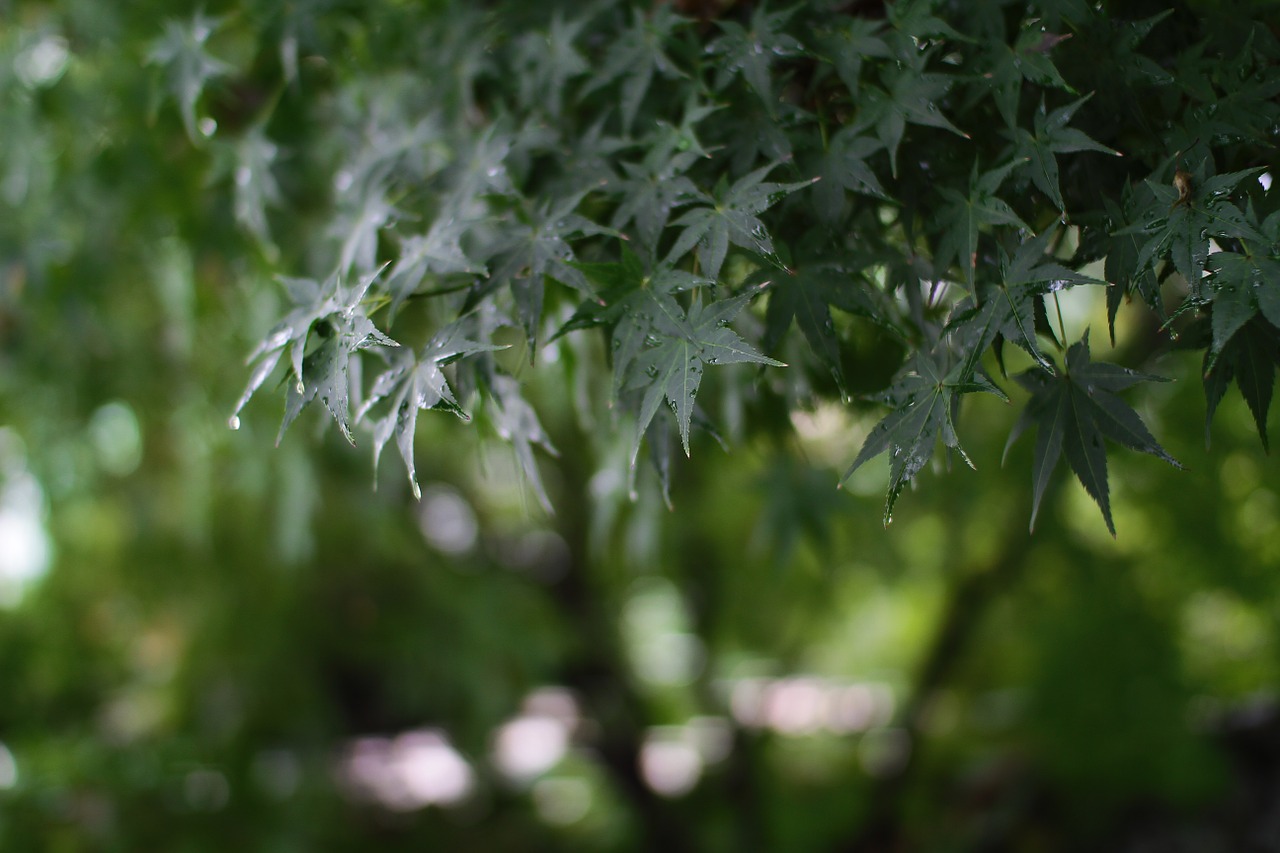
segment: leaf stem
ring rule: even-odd
[[[1067,337],[1065,333],[1065,328],[1062,311],[1059,299],[1059,294],[1055,291],[1053,295],[1059,328],[1060,340],[1060,346],[1065,347],[1067,343]]]

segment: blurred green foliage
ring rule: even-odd
[[[1276,19],[1266,3],[1217,8],[1075,3],[539,4],[239,0],[196,4],[0,1],[0,847],[18,850],[574,850],[885,850],[1264,849],[1275,768],[1280,480],[1258,444],[1270,396],[1244,356],[1270,353],[1269,295],[1219,315],[1221,263],[1166,238],[1174,174],[1275,169]],[[1130,452],[1106,456],[1113,539],[1085,488],[1062,474],[1036,485],[1037,442],[1002,448],[1028,397],[1000,371],[1039,370],[1033,358],[944,313],[999,282],[1022,242],[1015,219],[1041,230],[1065,208],[1072,218],[1053,260],[1111,283],[1040,293],[1027,348],[1054,362],[1092,327],[1093,357],[1176,379],[1125,397],[1185,472]],[[955,429],[979,472],[951,471],[931,432],[915,472],[882,454],[834,488],[884,413],[854,392],[909,408],[894,374],[929,345],[972,372],[953,384]],[[715,341],[791,367],[715,362],[676,417],[611,348],[621,338],[638,366],[672,343],[663,316],[698,317],[780,276]],[[388,263],[350,313],[324,310],[288,325],[303,366],[266,373],[233,432],[226,424],[252,373],[244,361],[295,307],[279,276],[347,288]],[[362,408],[397,357],[470,420]],[[1208,200],[1269,238],[1277,197],[1251,175]],[[349,395],[300,410],[320,352],[341,356]],[[1061,130],[1037,150],[1040,126],[1092,91],[1071,118],[1125,164]],[[648,312],[643,335],[627,340],[609,315],[614,284]],[[619,232],[647,274],[664,268],[671,293],[637,297]],[[979,199],[987,212],[971,235],[932,204]],[[879,512],[886,478],[915,489],[886,531]],[[1221,399],[1210,452],[1201,437],[1206,400],[1243,375],[1242,393]],[[392,441],[416,469],[422,499],[390,452],[370,472],[368,446]],[[1233,255],[1267,260],[1240,227],[1217,245]],[[362,317],[402,345],[365,347]],[[299,418],[273,448],[282,400]],[[327,420],[350,416],[357,452]],[[1013,399],[966,394],[996,381]],[[1188,263],[1212,274],[1193,288],[1182,275]],[[909,63],[893,58],[903,39],[921,48]],[[1029,144],[1039,171],[1008,159]]]

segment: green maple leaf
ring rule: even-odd
[[[723,108],[723,106],[700,102],[696,93],[690,93],[685,102],[681,120],[678,126],[662,120],[657,121],[658,131],[648,142],[650,152],[645,159],[652,157],[661,160],[671,156],[676,153],[688,159],[676,170],[683,173],[697,158],[710,158],[711,152],[703,146],[697,135],[697,126],[709,116]]]
[[[1098,143],[1079,130],[1067,125],[1078,109],[1091,96],[1087,95],[1072,103],[1047,113],[1043,99],[1034,117],[1034,132],[1018,127],[1014,128],[1015,156],[1024,160],[1035,185],[1050,198],[1059,209],[1066,211],[1061,192],[1056,154],[1091,151],[1120,156],[1118,152]]]
[[[1260,317],[1252,317],[1241,325],[1216,353],[1206,352],[1203,378],[1207,402],[1205,431],[1206,447],[1209,443],[1210,426],[1217,407],[1233,379],[1253,414],[1264,450],[1270,451],[1266,425],[1273,393],[1276,367],[1280,364],[1280,332],[1272,322],[1266,322]]]
[[[618,152],[635,147],[637,143],[630,139],[604,135],[605,117],[600,117],[586,131],[572,134],[559,149],[558,154],[564,162],[573,164],[572,169],[562,172],[546,190],[546,194],[567,196],[607,188],[617,183],[619,177],[616,166],[616,156]]]
[[[1091,361],[1087,332],[1081,340],[1067,349],[1064,369],[1047,372],[1036,367],[1016,377],[1018,383],[1033,394],[1011,432],[1005,452],[1030,425],[1036,425],[1038,430],[1033,463],[1033,504],[1030,526],[1033,531],[1038,510],[1050,477],[1064,451],[1069,465],[1089,494],[1097,502],[1112,536],[1116,533],[1110,506],[1104,437],[1131,449],[1151,454],[1177,467],[1183,467],[1157,443],[1135,412],[1115,393],[1143,381],[1165,381],[1159,377],[1143,374],[1113,364]]]
[[[979,234],[983,226],[1005,225],[1031,231],[1008,204],[996,194],[1006,177],[1020,164],[1017,160],[978,175],[976,159],[970,174],[968,194],[964,194],[950,187],[938,187],[945,201],[936,219],[944,229],[935,253],[935,268],[940,271],[945,270],[953,260],[960,264],[966,285],[971,292],[974,288]]]
[[[667,151],[652,149],[641,164],[621,163],[625,177],[611,184],[609,190],[622,199],[610,222],[613,228],[622,229],[634,221],[640,244],[653,251],[675,207],[700,195],[696,187],[683,173],[691,166],[695,155],[688,151]]]
[[[459,158],[448,171],[449,187],[448,207],[464,212],[479,204],[482,197],[487,195],[512,196],[517,194],[507,166],[507,160],[514,146],[514,139],[512,135],[499,129],[501,125],[495,124],[489,126],[472,141],[469,149],[459,153]]]
[[[845,127],[832,136],[818,163],[816,174],[820,180],[814,185],[813,195],[818,215],[827,222],[836,222],[844,210],[846,190],[887,200],[888,196],[871,167],[864,161],[884,146],[877,138],[853,133],[851,128]]]
[[[1115,319],[1121,302],[1135,291],[1163,322],[1167,319],[1156,273],[1150,264],[1138,265],[1142,244],[1137,233],[1117,233],[1108,236],[1104,267],[1105,277],[1108,283],[1107,296],[1108,328],[1113,347],[1115,342]],[[1110,199],[1104,199],[1104,207],[1109,223],[1121,223],[1130,220],[1141,205],[1136,199],[1132,186],[1126,184],[1122,197],[1123,211]]]
[[[404,214],[392,204],[389,198],[389,187],[384,177],[378,177],[359,184],[335,217],[329,229],[329,234],[342,240],[338,264],[339,269],[344,273],[367,271],[375,266],[380,232],[394,223]]]
[[[892,175],[897,178],[897,154],[907,123],[944,129],[967,139],[968,135],[953,125],[938,107],[956,80],[952,75],[925,71],[928,52],[914,51],[903,61],[882,66],[881,81],[884,87],[868,86],[863,89],[857,118],[852,127],[853,133],[860,133],[869,128],[873,129],[889,153]]]
[[[762,100],[771,114],[775,104],[771,83],[773,65],[779,58],[801,54],[805,47],[793,37],[780,31],[798,7],[778,12],[767,12],[763,2],[753,11],[748,28],[733,21],[717,21],[723,33],[708,48],[708,53],[720,57],[717,63],[716,90],[724,89],[739,74]]]
[[[557,11],[547,32],[527,32],[516,41],[515,57],[520,104],[528,108],[543,107],[550,116],[558,117],[561,113],[567,81],[590,70],[591,66],[575,47],[573,43],[587,23],[585,18],[566,22],[561,13]]]
[[[1206,59],[1205,52],[1210,46],[1206,40],[1178,53],[1174,65],[1174,76],[1177,86],[1192,100],[1199,103],[1213,102],[1219,100],[1219,96],[1213,82],[1221,66],[1221,59]]]
[[[806,262],[789,266],[787,270],[774,276],[770,287],[765,321],[766,327],[763,343],[766,351],[773,351],[794,320],[812,350],[831,371],[842,390],[845,384],[840,355],[840,346],[830,311],[831,306],[884,323],[885,312],[874,300],[875,292],[872,284],[857,272],[846,269],[836,262]]]
[[[747,174],[726,189],[722,183],[714,197],[704,195],[700,199],[703,205],[688,210],[672,224],[683,229],[667,256],[667,262],[673,263],[696,247],[703,272],[711,279],[717,279],[730,243],[754,252],[778,264],[772,239],[758,215],[788,194],[811,184],[817,179],[786,184],[767,182],[763,180],[779,163],[775,162]]]
[[[780,101],[773,112],[764,110],[763,105],[752,102],[743,103],[741,107],[725,115],[717,124],[717,129],[726,143],[725,148],[732,154],[726,174],[740,174],[752,168],[761,161],[776,162],[790,161],[794,155],[793,140],[795,129],[812,121],[812,116],[796,105]]]
[[[526,334],[531,354],[536,346],[543,305],[545,276],[549,276],[585,294],[591,294],[591,288],[583,273],[572,265],[575,256],[569,240],[577,237],[611,233],[609,229],[574,212],[583,196],[579,194],[570,197],[546,201],[531,210],[526,204],[516,207],[512,221],[505,223],[502,241],[494,251],[489,278],[469,293],[466,309],[473,307],[498,288],[508,285],[515,300],[517,316]]]
[[[1190,190],[1184,198],[1176,187],[1149,180],[1144,183],[1151,193],[1151,201],[1139,215],[1140,223],[1121,230],[1116,234],[1140,233],[1147,238],[1139,252],[1138,266],[1143,267],[1167,256],[1192,289],[1195,296],[1199,298],[1202,274],[1208,257],[1210,237],[1244,238],[1266,244],[1267,240],[1250,221],[1251,216],[1234,204],[1228,195],[1243,179],[1259,175],[1263,167],[1210,176],[1203,174],[1207,164],[1202,163],[1200,169],[1188,178]]]
[[[189,22],[167,21],[164,26],[164,34],[153,42],[148,52],[147,61],[162,67],[170,94],[177,103],[188,137],[196,143],[203,135],[197,131],[196,106],[209,80],[228,74],[232,67],[208,53],[205,44],[221,25],[221,21],[198,12]]]
[[[629,377],[631,364],[654,336],[681,335],[687,327],[684,312],[675,298],[675,294],[715,282],[662,264],[649,271],[636,254],[624,247],[620,262],[595,264],[577,263],[573,265],[601,288],[599,298],[586,300],[551,340],[574,330],[605,326],[609,332],[615,398]]]
[[[942,37],[962,41],[970,40],[934,14],[941,0],[898,0],[885,6],[889,21],[897,32],[911,40],[909,49],[904,42],[903,49],[915,51],[917,41]]]
[[[627,390],[642,391],[632,456],[633,466],[641,439],[664,399],[669,403],[676,417],[685,454],[689,455],[689,428],[704,366],[749,362],[774,366],[785,366],[782,362],[763,356],[727,325],[756,294],[749,293],[707,304],[697,303],[686,313],[672,300],[667,304],[674,305],[680,313],[666,317],[670,324],[670,331],[656,330],[646,337],[657,343],[638,354],[631,363]]]
[[[388,315],[393,318],[403,302],[414,294],[427,276],[441,276],[455,274],[488,275],[487,268],[468,257],[461,244],[461,238],[475,225],[447,211],[435,220],[425,234],[405,236],[401,241],[400,255],[389,275],[385,288],[391,298]]]
[[[278,146],[267,137],[261,125],[255,125],[233,144],[215,144],[214,176],[220,179],[229,177],[234,187],[233,208],[236,223],[267,247],[273,247],[266,212],[268,206],[279,206],[284,200],[272,170],[279,153]]]
[[[288,347],[293,380],[287,383],[285,412],[277,438],[277,444],[289,426],[306,406],[319,398],[334,418],[346,439],[354,445],[350,421],[349,375],[352,356],[360,350],[375,346],[399,347],[397,343],[379,330],[364,312],[360,304],[370,286],[380,273],[381,269],[362,278],[355,286],[345,288],[336,274],[323,285],[309,279],[282,279],[297,306],[259,345],[249,360],[261,359],[231,417],[231,426],[238,427],[238,413],[262,384]],[[320,341],[314,349],[307,351],[312,329]]]
[[[1280,93],[1280,68],[1258,56],[1253,43],[1259,36],[1255,28],[1260,28],[1262,38],[1268,40],[1272,38],[1260,24],[1253,24],[1247,36],[1241,39],[1241,48],[1238,55],[1228,60],[1217,55],[1207,59],[1197,56],[1198,62],[1179,63],[1175,77],[1179,85],[1200,95],[1202,102],[1188,110],[1187,127],[1195,127],[1202,138],[1229,141],[1265,138],[1280,119],[1280,107],[1276,104]],[[1233,68],[1235,79],[1228,81],[1222,72],[1223,67]],[[1221,93],[1214,89],[1214,81],[1221,85]],[[1213,45],[1212,49],[1216,55],[1221,48]],[[1201,52],[1207,45],[1199,45]]]
[[[1035,311],[1040,298],[1046,294],[1077,284],[1106,284],[1101,281],[1082,275],[1046,258],[1045,252],[1057,228],[1051,228],[1019,245],[1012,259],[1005,257],[1002,250],[1001,279],[979,290],[983,301],[960,308],[959,314],[948,325],[948,329],[962,344],[964,372],[976,370],[984,350],[1000,335],[1022,347],[1046,370],[1052,370],[1052,366],[1036,344]]]
[[[534,490],[540,504],[547,513],[552,513],[553,509],[541,477],[534,452],[534,447],[538,446],[554,457],[559,455],[539,420],[535,411],[520,393],[520,385],[513,377],[494,372],[487,380],[487,386],[494,404],[488,414],[499,437],[511,444],[522,472]]]
[[[1140,90],[1153,85],[1167,85],[1173,82],[1172,75],[1151,58],[1137,51],[1138,46],[1145,40],[1158,24],[1174,13],[1174,8],[1169,8],[1150,17],[1135,21],[1112,20],[1106,24],[1110,29],[1108,43],[1102,46],[1110,66],[1120,72],[1121,78],[1116,81],[1117,86],[1127,90]]]
[[[866,462],[885,452],[890,453],[890,478],[883,519],[886,526],[891,522],[894,506],[902,491],[932,457],[938,440],[957,453],[972,468],[972,463],[961,446],[953,424],[960,394],[981,391],[1003,397],[1003,393],[979,374],[965,379],[953,366],[948,370],[949,357],[942,348],[931,351],[920,350],[905,366],[894,383],[883,393],[883,399],[895,408],[870,431],[857,456],[841,479],[842,483]]]
[[[1008,128],[1017,128],[1017,113],[1023,82],[1027,81],[1044,88],[1055,88],[1071,92],[1075,91],[1061,76],[1049,55],[1055,47],[1072,34],[1053,34],[1039,21],[1026,21],[1012,45],[999,41],[994,43],[985,58],[987,70],[976,82],[990,87],[997,107]]]
[[[374,346],[399,347],[397,343],[378,330],[359,305],[382,269],[361,278],[354,286],[346,287],[336,274],[323,284],[309,279],[280,278],[296,306],[271,331],[250,355],[249,363],[258,362],[230,418],[231,427],[239,428],[239,413],[272,372],[287,350],[290,355],[292,382],[288,383],[285,416],[279,432],[280,437],[305,406],[319,396],[334,417],[346,438],[354,444],[348,415],[349,399],[347,379],[351,355],[359,350]],[[312,329],[321,342],[311,353],[306,352]]]
[[[1236,332],[1261,310],[1275,327],[1280,327],[1280,261],[1275,258],[1224,251],[1210,255],[1205,263],[1212,295],[1212,340],[1209,366]]]
[[[407,348],[401,350],[388,368],[375,379],[368,397],[356,414],[357,423],[375,406],[387,399],[390,405],[388,413],[373,423],[373,457],[375,473],[383,447],[394,437],[405,466],[415,498],[421,498],[421,490],[417,480],[414,458],[414,441],[418,411],[428,409],[439,409],[451,411],[463,420],[470,420],[470,415],[462,409],[441,369],[446,365],[471,354],[500,350],[505,347],[468,340],[461,322],[456,321],[438,330],[418,354]]]
[[[681,74],[662,47],[671,40],[677,27],[689,24],[687,20],[677,15],[667,5],[660,5],[647,14],[639,9],[632,9],[633,20],[631,26],[618,35],[611,43],[603,64],[580,94],[582,98],[619,78],[623,79],[619,106],[622,117],[622,131],[629,132],[640,105],[656,72],[668,78]]]
[[[852,97],[857,98],[859,93],[861,72],[864,58],[888,59],[892,57],[891,49],[879,35],[884,26],[883,22],[859,17],[851,17],[832,29],[819,32],[817,39],[817,48],[822,58],[831,63]]]

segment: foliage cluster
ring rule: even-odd
[[[968,394],[1005,396],[1006,342],[1030,398],[1014,435],[1035,424],[1034,503],[1062,455],[1111,523],[1104,439],[1174,462],[1116,391],[1153,377],[1092,360],[1087,340],[1065,340],[1060,295],[1075,287],[1105,287],[1110,321],[1135,296],[1158,321],[1160,340],[1202,350],[1209,418],[1234,379],[1256,417],[1263,444],[1280,338],[1280,203],[1269,188],[1280,118],[1280,42],[1248,4],[1206,16],[1184,6],[1147,15],[1074,0],[966,4],[909,0],[896,3],[724,4],[699,21],[671,3],[519,8],[389,7],[355,39],[352,11],[269,5],[169,21],[147,53],[168,109],[216,168],[211,189],[282,275],[289,297],[283,316],[263,339],[240,407],[286,363],[284,427],[319,400],[350,440],[358,426],[371,434],[375,459],[394,440],[416,490],[413,443],[419,409],[474,410],[516,446],[532,488],[546,505],[533,447],[553,452],[517,379],[550,345],[572,353],[570,379],[611,400],[613,428],[633,432],[632,466],[643,443],[665,479],[676,440],[688,455],[693,428],[717,431],[703,388],[705,368],[747,363],[716,386],[727,407],[801,407],[816,398],[876,399],[891,407],[848,470],[885,451],[891,458],[886,524],[900,492],[943,446],[967,462],[954,421]],[[579,340],[591,328],[606,345]]]

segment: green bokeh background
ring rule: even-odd
[[[1017,409],[990,398],[970,402],[958,427],[979,470],[927,470],[882,529],[883,459],[834,488],[877,413],[829,406],[787,413],[782,390],[741,399],[755,375],[744,367],[708,378],[707,401],[728,424],[726,452],[704,436],[674,472],[669,509],[647,468],[627,494],[628,433],[610,424],[603,388],[580,387],[571,367],[603,358],[598,338],[568,337],[519,374],[561,456],[539,456],[555,514],[544,513],[493,427],[424,412],[416,446],[425,499],[415,503],[398,463],[385,454],[375,491],[366,447],[350,448],[315,407],[274,447],[282,397],[269,386],[228,430],[227,418],[248,376],[242,360],[275,318],[281,293],[266,282],[278,263],[234,226],[226,180],[188,139],[143,58],[172,4],[0,3],[0,519],[39,527],[49,552],[41,577],[0,580],[0,846],[7,850],[347,850],[844,849],[886,801],[905,826],[907,849],[1127,849],[1143,840],[1222,843],[1247,823],[1258,782],[1242,760],[1273,741],[1280,553],[1280,479],[1238,394],[1223,402],[1206,450],[1197,359],[1168,353],[1147,368],[1180,379],[1130,397],[1185,472],[1133,454],[1111,453],[1115,540],[1080,486],[1060,470],[1029,537],[1031,440],[1000,453]],[[398,810],[352,795],[342,768],[355,738],[438,729],[472,769],[471,791],[458,802]],[[865,732],[779,731],[734,722],[734,684],[803,678],[825,685],[873,685],[893,698],[893,713]],[[512,782],[494,764],[495,732],[545,686],[570,690],[583,716],[562,759],[534,779]],[[710,717],[729,744],[681,797],[645,789],[633,759],[646,739]],[[1069,336],[1093,327],[1095,353],[1106,353],[1104,308],[1087,292],[1068,305]],[[52,80],[22,78],[32,50],[51,38],[69,53]],[[842,316],[851,341],[876,354],[874,331]],[[353,65],[362,63],[359,14],[345,7]],[[316,224],[273,220],[280,247]],[[476,522],[472,540],[431,514],[431,508]],[[231,27],[219,55],[249,57]]]

